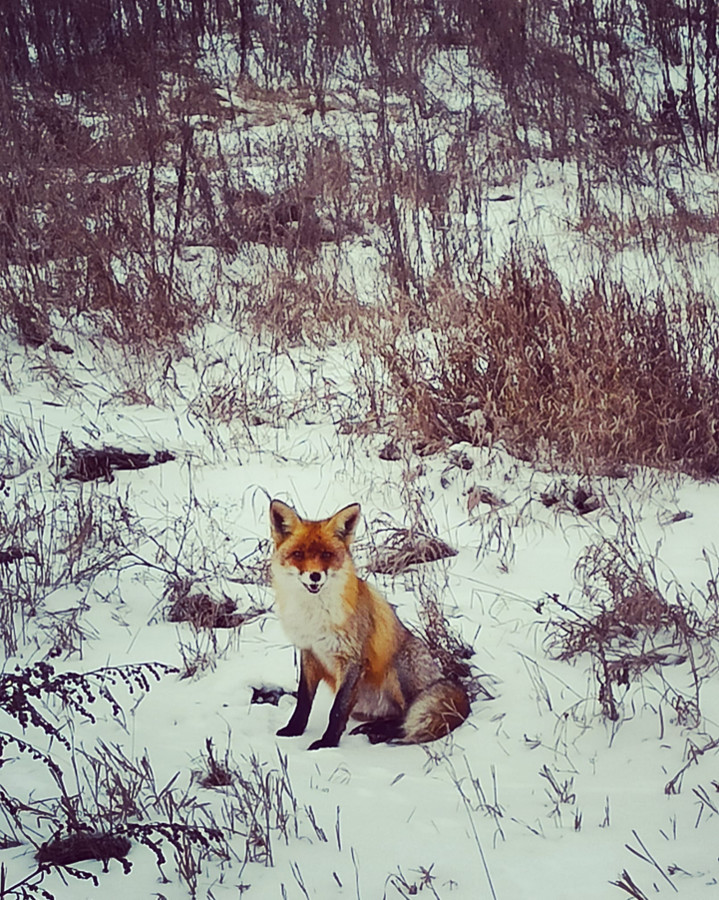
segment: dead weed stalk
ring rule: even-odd
[[[592,656],[600,703],[605,716],[614,722],[620,718],[620,704],[615,690],[638,680],[649,671],[659,674],[664,687],[664,698],[672,705],[678,724],[697,728],[702,720],[700,697],[702,683],[716,672],[718,662],[714,644],[719,631],[719,601],[715,577],[710,574],[705,594],[695,590],[689,596],[676,581],[661,586],[654,559],[643,556],[631,541],[606,539],[589,547],[577,563],[576,573],[581,593],[581,611],[553,598],[566,617],[551,620],[547,641],[550,652],[560,660],[573,660],[584,654]],[[666,668],[685,664],[689,671],[689,690],[673,687],[665,676]]]

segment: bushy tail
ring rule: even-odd
[[[397,739],[404,743],[418,743],[431,741],[447,735],[468,717],[470,710],[469,700],[463,688],[457,683],[447,680],[441,680],[424,689],[415,699],[408,709],[401,727],[401,734]]]

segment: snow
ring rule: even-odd
[[[391,435],[367,427],[373,416],[362,378],[386,378],[380,360],[367,360],[356,342],[283,348],[268,330],[239,329],[219,312],[185,340],[184,352],[166,360],[136,356],[101,340],[90,325],[58,330],[74,354],[21,347],[3,332],[4,372],[0,403],[0,459],[7,460],[0,496],[0,549],[34,547],[39,555],[0,567],[3,612],[14,599],[17,650],[5,660],[5,674],[47,659],[59,674],[155,662],[178,668],[142,691],[113,686],[122,714],[100,699],[91,706],[96,722],[48,697],[40,708],[72,747],[6,715],[0,729],[51,755],[66,774],[62,789],[42,761],[6,745],[0,781],[4,790],[33,808],[19,827],[5,804],[3,829],[22,843],[0,852],[8,886],[35,871],[34,850],[65,820],[60,797],[91,827],[113,827],[130,801],[117,792],[123,783],[138,811],[130,822],[184,822],[223,831],[213,853],[191,843],[184,858],[165,841],[162,867],[149,847],[134,841],[128,875],[117,861],[78,863],[100,886],[53,871],[41,884],[58,897],[137,896],[377,898],[407,896],[605,900],[626,871],[647,896],[702,898],[717,894],[719,814],[715,776],[719,711],[714,656],[696,651],[701,680],[697,721],[679,711],[696,699],[690,662],[651,667],[615,690],[619,720],[604,718],[589,654],[565,662],[556,657],[557,624],[572,610],[590,616],[580,563],[590,547],[609,540],[650,567],[665,597],[711,613],[719,563],[716,522],[719,485],[641,469],[615,479],[545,471],[510,456],[503,447],[455,446],[473,465],[460,468],[448,451],[420,457],[404,444],[397,462],[377,456]],[[387,528],[416,525],[416,509],[430,530],[458,551],[457,556],[397,574],[370,576],[409,625],[419,626],[422,596],[439,595],[451,626],[474,651],[472,661],[494,699],[475,701],[469,720],[447,739],[425,746],[375,746],[347,732],[337,748],[307,752],[326,724],[332,696],[321,688],[305,736],[277,739],[294,703],[286,694],[277,705],[251,703],[253,687],[296,687],[296,657],[272,609],[272,593],[261,573],[269,552],[268,505],[277,496],[309,517],[324,517],[355,501],[364,509],[354,555],[362,572]],[[542,159],[523,167],[519,183],[506,185],[498,173],[481,207],[448,215],[470,258],[486,256],[489,271],[518,243],[540,240],[565,286],[579,285],[600,269],[652,294],[681,268],[671,247],[660,264],[633,245],[607,257],[607,247],[593,248],[577,231],[579,178],[570,166]],[[223,153],[246,152],[245,174],[259,189],[276,189],[278,173],[267,164],[280,144],[344,132],[349,149],[362,153],[356,121],[378,107],[375,93],[362,92],[363,112],[344,99],[321,123],[288,103],[267,123],[265,104],[236,96],[228,86],[223,96],[249,119],[220,133]],[[376,305],[387,296],[386,243],[369,224],[365,234],[318,252],[318,270],[331,272],[361,304]],[[63,480],[60,457],[69,444],[171,452],[175,460],[88,484]],[[209,630],[166,620],[167,591],[181,579],[239,608],[269,610],[238,628]],[[275,251],[257,248],[226,270],[221,309],[235,299],[245,309],[265,290]],[[459,115],[469,103],[460,54],[447,53],[425,74],[436,98]],[[212,254],[195,247],[177,265],[200,299],[215,289]],[[203,788],[208,741],[234,778],[227,787]],[[421,221],[411,255],[426,262],[425,278],[435,274],[431,223]],[[705,287],[716,284],[717,248],[706,245],[689,277]],[[601,500],[599,508],[582,516],[567,498],[581,483]],[[430,372],[436,346],[430,329],[412,334]],[[695,179],[695,195],[718,192],[714,175]],[[600,198],[609,210],[627,201],[607,188]],[[475,486],[500,502],[469,504]],[[490,111],[495,98],[488,87],[476,101]],[[547,490],[562,498],[550,509],[540,499]],[[212,404],[223,396],[228,404],[226,416]]]
[[[221,445],[234,447],[224,460],[179,400],[194,393],[188,372],[173,404],[124,407],[111,398],[99,405],[91,382],[75,383],[74,398],[61,409],[46,406],[31,363],[42,351],[27,351],[27,366],[15,372],[15,394],[2,397],[2,415],[23,415],[24,427],[42,432],[49,465],[39,461],[6,482],[5,517],[23,501],[58,510],[80,504],[107,518],[108,532],[86,551],[99,559],[97,570],[78,582],[62,577],[62,515],[49,525],[57,587],[43,596],[39,618],[26,620],[17,658],[6,660],[6,673],[44,658],[54,642],[59,621],[75,615],[76,638],[53,663],[58,671],[90,672],[100,667],[148,661],[199,668],[191,679],[166,674],[145,694],[113,689],[124,710],[124,724],[98,703],[96,724],[49,704],[74,748],[79,793],[92,809],[83,753],[97,755],[100,740],[134,762],[146,754],[154,779],[140,791],[145,818],[162,817],[162,787],[176,777],[168,792],[192,798],[198,820],[214,821],[228,834],[231,859],[206,858],[195,889],[197,896],[236,896],[239,884],[249,885],[246,896],[398,896],[429,873],[423,890],[444,897],[607,897],[625,868],[648,895],[702,897],[716,890],[717,816],[713,809],[713,748],[690,765],[672,795],[664,788],[715,731],[718,693],[710,677],[702,685],[700,728],[681,726],[671,706],[666,671],[650,670],[623,690],[618,723],[602,719],[588,657],[569,664],[553,658],[546,641],[558,613],[553,595],[572,606],[581,602],[574,567],[586,547],[602,538],[615,538],[628,523],[641,550],[657,559],[661,579],[701,591],[711,576],[701,554],[716,560],[715,532],[716,486],[642,471],[621,480],[593,479],[604,505],[584,517],[564,505],[546,510],[537,497],[558,480],[496,450],[459,446],[474,462],[469,471],[450,464],[446,455],[379,461],[382,438],[342,435],[321,413],[277,427],[258,424],[245,439],[228,431]],[[295,687],[295,656],[272,611],[235,630],[209,632],[163,619],[163,593],[171,576],[190,577],[237,601],[239,610],[272,604],[268,586],[233,582],[237,560],[267,556],[269,497],[282,496],[309,517],[324,515],[358,499],[366,522],[355,549],[359,565],[365,564],[381,523],[405,524],[409,499],[419,502],[437,534],[460,551],[456,557],[392,577],[375,577],[407,623],[417,624],[420,591],[439,592],[452,625],[475,650],[474,660],[495,700],[476,700],[470,719],[447,739],[425,747],[371,746],[362,736],[345,735],[338,748],[309,753],[305,747],[323,731],[332,697],[321,691],[304,737],[278,740],[274,733],[290,716],[293,700],[285,695],[278,706],[250,704],[253,686]],[[203,789],[191,773],[201,769],[208,737],[218,756],[248,779],[253,758],[265,774],[286,764],[291,798],[287,838],[271,828],[272,865],[245,861],[245,845],[231,813],[235,788]],[[76,484],[60,480],[51,458],[59,434],[87,443],[91,423],[103,442],[150,449],[170,448],[176,461],[133,472],[116,471],[113,481]],[[134,869],[126,877],[117,862],[77,864],[97,875],[104,891],[182,897],[188,894],[170,862],[162,868],[171,883],[162,882],[151,851],[137,843],[129,855]],[[21,755],[2,770],[6,789],[35,798],[53,796],[53,787],[38,762]],[[307,348],[291,359],[296,391],[304,395],[309,380],[330,372],[340,392],[350,390],[331,354],[315,358]],[[3,852],[11,881],[34,869],[31,846]],[[68,751],[27,727],[24,738],[68,766]],[[91,883],[74,881],[66,889],[52,875],[42,885],[79,898],[97,896]],[[467,491],[479,483],[505,504],[467,508]],[[114,561],[107,542],[109,533],[132,554]],[[670,679],[686,692],[692,679],[680,665]],[[62,363],[70,371],[81,364],[82,346]],[[46,823],[38,822],[33,831],[38,843],[51,837]],[[293,404],[291,377],[277,386]],[[33,538],[32,525],[22,525],[20,541]],[[708,802],[700,802],[694,790],[707,790]],[[680,509],[692,517],[670,522]]]

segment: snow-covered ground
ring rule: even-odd
[[[113,778],[136,784],[137,822],[179,820],[220,827],[227,842],[220,855],[206,854],[195,886],[196,896],[235,897],[241,884],[249,896],[411,896],[414,889],[444,897],[612,897],[624,868],[647,896],[710,896],[717,890],[715,748],[695,757],[717,734],[719,707],[713,672],[702,669],[699,724],[678,722],[676,697],[692,698],[691,664],[656,665],[618,690],[619,720],[603,718],[590,657],[558,661],[549,641],[566,604],[589,615],[574,568],[587,547],[606,539],[654,564],[658,584],[673,601],[678,584],[698,610],[716,587],[716,485],[640,471],[619,479],[583,482],[602,504],[581,516],[570,501],[577,477],[537,471],[497,449],[458,446],[450,453],[385,461],[377,456],[388,436],[343,435],[323,412],[305,406],[308,379],[331,375],[340,395],[352,388],[342,382],[341,352],[294,359],[295,387],[286,386],[285,401],[306,410],[280,427],[263,424],[218,432],[213,442],[193,419],[190,377],[170,400],[137,407],[103,399],[103,375],[78,343],[75,354],[52,362],[74,388],[59,407],[36,372],[50,351],[21,349],[13,356],[13,393],[2,396],[2,417],[20,433],[37,435],[38,456],[18,463],[2,494],[7,544],[46,549],[44,559],[13,561],[2,568],[7,585],[46,571],[36,615],[16,616],[19,648],[4,670],[30,666],[56,648],[55,671],[92,672],[103,667],[158,661],[195,675],[164,674],[147,692],[112,688],[124,712],[117,717],[98,699],[95,724],[40,697],[39,703],[73,745],[72,753],[31,726],[20,732],[7,714],[2,731],[18,734],[58,762],[87,824],[97,828],[118,823],[118,813],[98,814]],[[271,610],[238,628],[211,631],[165,620],[163,596],[170,581],[184,578],[243,609],[271,607],[271,593],[261,577],[239,584],[237,573],[267,557],[269,497],[284,498],[309,517],[328,515],[352,500],[362,502],[364,517],[355,554],[361,567],[389,525],[411,526],[411,509],[419,508],[432,531],[460,552],[452,559],[418,565],[396,576],[374,576],[406,622],[417,624],[421,593],[438,593],[452,626],[474,650],[473,660],[494,700],[476,700],[469,721],[447,739],[425,747],[371,746],[364,737],[345,735],[338,748],[309,753],[306,746],[323,730],[331,698],[321,693],[305,737],[277,739],[294,701],[284,695],[278,705],[251,703],[253,687],[295,688],[295,656]],[[85,484],[63,480],[54,453],[62,435],[65,443],[173,452],[175,461]],[[187,896],[167,842],[163,879],[150,848],[134,843],[129,876],[116,861],[79,863],[111,894]],[[65,818],[59,810],[46,821],[20,811],[21,831],[6,811],[6,829],[23,843],[2,853],[9,886],[34,869],[34,850]],[[59,793],[43,762],[21,753],[3,766],[3,789],[33,807],[52,806]],[[264,779],[274,793],[261,817],[265,838],[247,835],[247,785]],[[236,775],[228,787],[202,788],[197,773],[207,771],[206,739],[211,739],[215,757]],[[99,890],[87,882],[51,875],[42,884],[58,896],[93,897]],[[108,746],[134,764],[146,757],[143,779],[109,761]],[[93,779],[89,757],[108,761],[105,778]],[[560,498],[549,509],[539,498],[544,492]],[[686,766],[670,793],[666,786]]]
[[[55,336],[75,352],[26,347],[2,332],[0,416],[0,552],[18,551],[0,565],[0,627],[6,643],[5,677],[48,660],[57,673],[84,673],[93,702],[64,703],[46,689],[27,695],[59,736],[13,716],[7,693],[2,695],[2,832],[11,840],[1,852],[0,897],[34,896],[35,850],[63,827],[130,833],[129,874],[117,860],[73,863],[98,883],[60,869],[45,875],[39,887],[62,899],[107,896],[233,898],[429,897],[561,900],[618,897],[712,897],[719,891],[718,697],[713,635],[689,644],[669,626],[612,636],[607,652],[644,662],[612,683],[618,718],[605,717],[595,659],[587,653],[559,660],[562,621],[580,623],[597,615],[593,601],[609,600],[607,553],[707,633],[718,616],[717,484],[641,469],[607,479],[538,469],[502,448],[459,445],[421,457],[374,415],[368,384],[386,389],[386,371],[352,339],[340,343],[329,326],[326,341],[293,345],[226,313],[262,305],[265,282],[284,251],[252,245],[227,263],[202,246],[183,248],[177,269],[202,302],[214,291],[218,312],[165,356],[112,347],[84,318],[54,322]],[[357,500],[364,510],[354,555],[363,572],[392,529],[422,527],[458,551],[455,556],[392,575],[370,575],[407,623],[419,628],[423,598],[438,596],[451,627],[474,652],[471,662],[490,698],[476,699],[469,720],[447,739],[425,746],[382,746],[346,733],[338,747],[310,753],[305,748],[323,731],[332,697],[321,691],[304,737],[276,738],[294,706],[286,694],[277,704],[252,702],[255,688],[296,688],[296,658],[274,614],[264,565],[269,553],[268,506],[275,496],[309,517],[324,517]],[[481,273],[491,273],[513,248],[542,244],[552,268],[570,287],[600,271],[647,294],[683,284],[711,294],[717,282],[717,245],[709,236],[647,256],[638,241],[595,246],[580,228],[579,175],[573,165],[545,159],[488,172],[480,204],[463,213],[450,204],[447,220],[466,261],[482,258]],[[278,188],[278,147],[338,141],[357,165],[376,126],[377,94],[330,95],[326,116],[305,116],[290,102],[252,100],[224,92],[234,117],[195,139],[243,158],[243,178],[268,193]],[[386,233],[369,222],[361,233],[316,250],[317,273],[367,308],[389,300]],[[84,483],[63,478],[73,448],[110,446],[138,452],[170,451],[172,461]],[[254,613],[239,627],[213,630],[167,619],[168,606],[178,586]],[[462,64],[440,54],[426,81],[451,115],[466,110]],[[424,279],[436,275],[432,228],[424,211],[407,202],[408,254]],[[673,182],[667,173],[635,192],[598,189],[602,212],[656,208]],[[682,197],[716,206],[717,178],[683,172]],[[392,111],[396,150],[412,143],[412,126],[399,99]],[[211,755],[230,783],[205,787]],[[441,134],[434,149],[443,166],[452,140]],[[389,440],[399,440],[399,459],[379,458]],[[488,89],[482,111],[489,116],[497,101]],[[402,336],[420,346],[429,329]],[[172,187],[174,169],[157,175]],[[102,698],[109,686],[118,706]],[[280,174],[292,173],[289,154]]]

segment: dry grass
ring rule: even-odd
[[[168,343],[192,328],[215,303],[211,285],[201,300],[189,287],[178,260],[187,244],[213,248],[221,259],[268,247],[267,274],[252,311],[291,342],[321,340],[325,322],[347,321],[345,298],[339,311],[335,284],[298,284],[297,271],[316,262],[325,244],[337,245],[371,226],[386,261],[388,296],[407,292],[420,307],[431,300],[426,269],[439,269],[452,282],[481,271],[486,251],[476,233],[486,191],[515,176],[526,156],[545,156],[577,162],[585,206],[592,207],[592,186],[608,176],[623,185],[666,158],[708,162],[716,157],[717,99],[704,91],[716,76],[716,24],[691,0],[684,16],[665,4],[642,4],[636,23],[601,2],[507,6],[502,0],[380,4],[380,9],[343,0],[324,5],[279,5],[261,17],[250,5],[202,2],[171,11],[156,0],[129,0],[118,17],[112,4],[49,4],[33,0],[10,0],[0,17],[7,48],[0,75],[0,310],[16,323],[21,339],[32,346],[52,340],[53,310],[68,318],[89,311],[105,334],[123,342]],[[273,188],[252,180],[252,141],[229,157],[216,133],[230,120],[242,130],[284,124],[274,146]],[[235,32],[241,65],[222,85],[197,65],[200,41],[225,30]],[[649,95],[635,60],[688,66],[682,103],[671,91]],[[716,231],[713,214],[682,210],[676,216],[690,240]],[[323,127],[338,110],[357,114],[358,139],[349,140],[342,127],[329,136]],[[639,225],[632,219],[610,223],[606,240],[628,240]],[[448,88],[472,100],[460,114],[445,107]],[[437,410],[418,385],[416,408],[433,418]],[[311,115],[324,124],[309,140],[299,134]],[[579,227],[605,229],[587,207]],[[505,102],[482,107],[488,89]],[[231,91],[232,102],[219,102],[218,87]],[[439,81],[428,75],[437,63],[444,69]]]
[[[395,575],[404,571],[413,566],[455,556],[457,552],[438,537],[406,529],[398,529],[391,532],[380,546],[376,547],[368,566],[369,572]]]
[[[527,160],[557,159],[577,173],[580,214],[569,226],[607,253],[635,247],[656,261],[676,244],[690,247],[691,265],[718,232],[716,208],[675,192],[661,207],[633,203],[651,175],[660,189],[692,180],[695,166],[715,167],[719,150],[717,23],[705,2],[641,2],[636,17],[607,2],[463,0],[267,4],[266,16],[247,0],[170,4],[156,0],[123,0],[120,20],[116,2],[9,0],[0,8],[0,255],[0,314],[26,347],[63,348],[53,335],[58,325],[148,353],[153,380],[172,381],[173,355],[195,325],[224,316],[273,359],[295,347],[357,341],[361,350],[350,422],[343,412],[332,419],[340,429],[387,432],[394,443],[430,452],[451,442],[498,443],[535,462],[596,473],[641,464],[711,479],[719,476],[719,322],[711,297],[636,293],[605,278],[568,291],[539,248],[498,262],[488,225],[490,201],[517,194]],[[680,724],[698,725],[702,680],[716,671],[717,597],[671,593],[627,542],[592,547],[578,567],[584,612],[568,609],[553,625],[552,650],[563,659],[592,658],[600,705],[611,720],[621,716],[620,690],[642,676],[658,681]],[[64,492],[45,510],[23,497],[1,519],[0,639],[13,654],[50,591],[93,577],[135,553],[124,506],[105,510]],[[297,825],[297,806],[283,756],[275,770],[253,758],[244,778],[227,753],[220,759],[207,741],[206,782],[229,796],[223,826],[248,861],[273,863],[272,834],[286,842]],[[375,570],[415,579],[423,635],[448,676],[463,679],[472,697],[490,697],[441,601],[443,588],[427,570],[452,549],[435,540],[420,510],[403,503],[418,527],[397,531],[375,560]],[[228,457],[215,423],[237,423],[254,439],[254,426],[290,420],[277,380],[280,364],[258,362],[244,346],[229,360],[208,352],[190,413],[206,423],[211,444]],[[182,622],[185,676],[213,664],[218,652],[217,628],[236,628],[261,610],[236,613],[227,598],[177,574],[187,570],[189,515],[163,545],[149,541],[168,572],[168,619]],[[88,763],[102,788],[87,800],[88,824],[97,827],[128,813],[123,797],[137,795],[171,822],[185,799],[166,787],[161,804],[148,765],[107,753]],[[225,82],[199,66],[199,41],[217,36],[234,29],[240,70]],[[191,891],[209,847],[180,829],[169,841]],[[50,620],[52,654],[81,652],[80,608]],[[513,554],[512,526],[499,514],[477,522],[482,545],[496,548],[502,562]],[[363,279],[363,240],[380,289],[358,304],[351,278]],[[643,77],[651,67],[679,79],[684,65],[684,84],[648,89]],[[499,509],[498,498],[476,485],[467,496],[470,518],[480,503]],[[578,491],[545,499],[570,503],[579,514],[597,508]],[[257,584],[264,569],[239,560],[232,578]],[[689,691],[668,686],[673,663],[691,669]],[[328,411],[331,403],[312,375],[307,402]],[[23,440],[20,462],[3,452],[13,470],[42,455]],[[26,808],[29,835],[54,802]],[[622,195],[615,208],[602,209],[603,183]],[[183,822],[202,821],[202,807],[188,800]],[[149,403],[149,392],[136,380],[126,398]]]
[[[14,49],[0,75],[0,312],[16,326],[20,341],[34,347],[48,342],[58,321],[76,322],[78,315],[88,315],[100,333],[124,344],[154,346],[176,341],[204,312],[203,303],[191,298],[175,263],[183,230],[191,143],[180,119],[167,114],[167,94],[182,85],[187,66],[183,45],[173,43],[163,26],[149,43],[130,33],[140,20],[112,18],[112,10],[81,3],[51,10],[27,0],[11,0],[0,17],[0,27]],[[138,0],[133,6],[138,16],[150,15],[151,0]],[[168,187],[167,169],[174,171],[177,183]],[[199,34],[188,28],[185,36],[191,43]],[[157,178],[161,166],[166,172],[162,182]]]
[[[660,589],[654,560],[640,555],[630,537],[615,541],[606,540],[589,548],[577,563],[576,572],[582,594],[582,613],[553,598],[567,617],[552,621],[547,645],[558,659],[572,660],[585,653],[593,658],[599,701],[606,716],[613,721],[620,717],[620,705],[615,692],[650,670],[661,673],[665,668],[687,664],[691,674],[688,694],[665,684],[666,695],[680,724],[696,727],[701,723],[700,689],[704,681],[714,675],[717,665],[714,643],[719,632],[719,607],[713,580],[708,581],[708,593],[688,596],[674,583]]]
[[[38,89],[10,104],[2,130],[4,134],[0,156],[0,196],[4,213],[0,216],[0,309],[16,323],[21,341],[36,347],[51,338],[53,316],[72,319],[81,313],[90,313],[102,333],[122,342],[160,344],[187,331],[203,312],[202,305],[192,300],[174,268],[175,249],[158,231],[161,216],[168,221],[183,205],[179,190],[163,194],[142,176],[142,166],[163,160],[180,170],[172,135],[151,124],[146,113],[123,97],[112,96],[102,114],[92,118],[76,104],[66,104]],[[110,127],[112,141],[103,133]]]
[[[0,639],[8,656],[14,655],[27,637],[28,621],[37,617],[42,611],[47,597],[64,586],[90,582],[100,573],[120,564],[127,552],[124,542],[130,538],[132,522],[122,497],[108,501],[94,492],[81,495],[57,487],[52,494],[48,494],[41,477],[37,474],[30,477],[25,490],[12,495],[12,502],[0,508]],[[49,654],[53,656],[80,654],[86,636],[78,622],[81,608],[59,612],[48,617],[44,627],[50,644]]]
[[[482,291],[472,291],[460,306],[455,292],[446,291],[448,309],[432,323],[432,379],[425,375],[415,347],[392,347],[384,357],[403,402],[402,411],[408,426],[422,441],[461,440],[501,440],[515,455],[544,463],[573,464],[583,471],[612,471],[625,464],[646,465],[689,472],[702,478],[719,475],[719,318],[716,310],[704,297],[675,298],[632,296],[622,286],[596,281],[582,293],[565,291],[545,260],[538,256],[526,264],[515,257],[509,260],[494,284]],[[434,304],[443,302],[441,290]]]
[[[601,211],[591,189],[603,177],[626,186],[637,162],[659,166],[659,152],[683,152],[682,163],[713,159],[717,103],[700,103],[702,78],[714,77],[716,35],[693,28],[691,15],[675,21],[665,5],[648,4],[634,34],[616,11],[597,4],[512,8],[492,3],[435,3],[431,10],[400,2],[371,17],[367,6],[340,2],[322,9],[287,9],[262,21],[242,5],[237,19],[243,65],[231,84],[233,103],[220,103],[211,77],[198,69],[196,39],[224,21],[223,5],[193,4],[184,44],[167,18],[154,43],[134,42],[130,65],[102,50],[102,9],[85,25],[93,46],[79,47],[76,27],[92,10],[62,8],[56,17],[0,19],[14,50],[0,76],[0,309],[26,345],[63,348],[52,336],[58,315],[72,327],[80,314],[89,317],[102,335],[133,347],[173,344],[231,296],[238,327],[271,335],[274,350],[360,338],[365,364],[359,378],[374,422],[393,427],[430,451],[448,440],[503,441],[514,454],[549,464],[574,464],[584,471],[610,471],[628,463],[683,470],[705,478],[718,475],[719,322],[711,298],[639,295],[604,279],[567,292],[540,251],[513,255],[495,275],[487,276],[481,226],[487,192],[515,176],[527,155],[576,161],[583,207],[576,229],[612,251],[635,242],[651,255],[669,240],[692,245],[716,234],[716,214],[696,211],[673,191],[673,212]],[[332,251],[370,227],[384,270],[386,296],[370,311],[338,286]],[[232,117],[244,139],[258,106],[288,109],[262,127],[284,123],[263,149],[277,162],[270,187],[254,183],[241,149],[229,156],[216,133]],[[629,64],[634,57],[676,62],[685,47],[696,50],[684,107],[646,97]],[[462,52],[455,89],[480,96],[489,86],[508,101],[503,115],[471,105],[460,115],[449,112],[423,79],[439,59],[450,86],[454,78],[449,47]],[[315,114],[325,123],[339,110],[357,113],[357,135],[308,136],[298,123]],[[212,396],[210,404],[222,421],[254,415],[245,393],[233,384]],[[190,245],[212,249],[215,268],[199,296],[182,256]],[[256,266],[236,298],[235,284],[222,268],[226,259]],[[312,59],[297,35],[323,35]],[[114,36],[120,44],[134,41],[131,16]],[[363,78],[351,84],[339,75],[352,61]],[[136,0],[133,7],[150,16],[153,0]],[[386,388],[378,358],[393,378]],[[673,32],[688,28],[684,45]]]
[[[256,305],[249,311],[248,318],[257,331],[266,331],[277,349],[301,346],[308,344],[321,347],[350,339],[357,331],[363,316],[362,310],[353,298],[337,288],[321,275],[316,275],[308,268],[289,275],[279,274],[269,278]]]
[[[215,599],[207,590],[187,579],[180,579],[169,582],[163,599],[166,603],[165,618],[171,622],[189,622],[196,630],[217,628],[222,629],[237,628],[265,614],[267,610],[254,607],[242,612],[237,612],[237,602],[229,598]]]
[[[708,237],[719,235],[719,214],[715,212],[691,212],[682,208],[663,214],[632,215],[627,217],[606,214],[588,215],[581,218],[576,227],[583,234],[595,239],[604,246],[610,246],[617,251],[637,246],[655,253],[658,249],[666,253],[675,244],[685,245],[693,243],[700,243]]]

